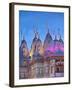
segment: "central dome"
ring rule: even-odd
[[[32,44],[35,43],[41,43],[41,40],[39,38],[35,37],[33,40]]]
[[[35,32],[35,36],[32,42],[31,49],[31,53],[30,51],[31,55],[31,56],[35,55],[33,56],[38,55],[40,54],[41,56],[42,52],[42,43],[39,37],[39,36],[38,32]]]

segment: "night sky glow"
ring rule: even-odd
[[[24,37],[27,43],[28,47],[29,51],[30,50],[32,42],[33,39],[35,34],[34,33],[34,29],[35,29],[39,32],[39,36],[42,42],[43,45],[44,41],[44,40],[47,33],[49,27],[49,31],[54,41],[55,37],[56,34],[58,38],[59,33],[60,34],[63,41],[64,39],[64,13],[54,12],[44,12],[30,11],[24,11],[20,10],[19,13],[19,45],[20,45],[23,38]],[[59,47],[52,48],[54,47],[49,48],[54,51]],[[60,48],[63,52],[63,47],[61,46],[60,47]]]

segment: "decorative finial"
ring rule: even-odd
[[[38,40],[39,37],[39,34],[36,30],[35,36]]]
[[[34,25],[33,26],[34,35],[36,33],[36,29]]]
[[[34,29],[33,30],[36,38],[38,39],[39,38],[39,34],[37,30],[37,28],[33,27]]]

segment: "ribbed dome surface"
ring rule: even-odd
[[[52,40],[52,38],[49,32],[48,32],[45,38],[44,44],[45,43],[50,43]]]

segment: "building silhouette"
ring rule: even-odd
[[[36,78],[42,78],[57,77],[63,77],[64,75],[64,43],[60,35],[59,39],[58,40],[56,35],[54,40],[53,41],[51,34],[49,33],[49,29],[48,31],[45,38],[43,45],[38,32],[36,30],[35,35],[35,37],[33,39],[30,52],[28,50],[27,44],[25,39],[23,39],[19,48],[19,62],[20,60],[19,65],[19,78],[21,79]]]

